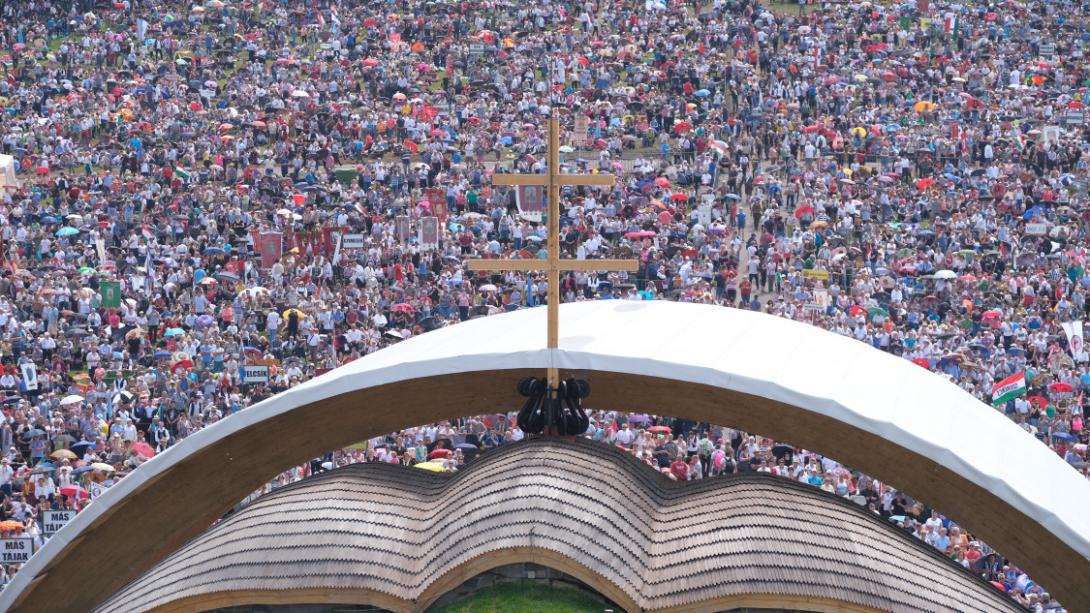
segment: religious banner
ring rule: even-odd
[[[261,264],[263,268],[269,268],[274,264],[282,257],[283,241],[283,235],[279,232],[266,232],[259,235],[258,252],[261,258]]]
[[[432,187],[425,190],[425,198],[430,206],[432,213],[444,221],[448,214],[446,199],[446,191],[442,188]]]
[[[408,241],[411,231],[409,215],[400,215],[395,218],[395,235],[398,241],[403,244]]]
[[[439,220],[435,217],[425,217],[420,220],[419,229],[419,243],[422,248],[438,248],[439,244]]]
[[[1079,362],[1084,362],[1088,360],[1088,355],[1085,347],[1083,333],[1083,326],[1080,320],[1064,322],[1061,325],[1067,338],[1069,351],[1074,359]]]
[[[585,146],[589,139],[589,119],[584,113],[576,113],[574,118],[573,143],[576,146]]]
[[[23,379],[23,383],[26,391],[34,391],[38,389],[38,377],[36,371],[36,365],[31,362],[26,362],[20,365]]]
[[[520,185],[516,187],[516,204],[522,219],[535,223],[540,223],[543,218],[546,204],[545,193],[545,187],[541,186],[527,185]]]
[[[120,282],[116,281],[103,281],[100,285],[101,306],[105,308],[119,308],[121,301],[121,289]]]

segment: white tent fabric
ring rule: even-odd
[[[472,320],[415,337],[317,377],[198,432],[149,461],[109,490],[56,534],[0,594],[0,610],[5,610],[48,561],[115,503],[184,458],[248,426],[305,405],[354,390],[430,376],[485,370],[555,367],[645,375],[713,386],[772,399],[820,413],[877,435],[931,459],[998,496],[1045,527],[1090,560],[1090,483],[1050,450],[1003,415],[946,380],[903,359],[809,325],[753,312],[714,306],[670,302],[598,301],[567,304],[561,308],[560,349],[546,350],[546,308],[537,308]]]
[[[15,173],[15,162],[13,157],[9,155],[0,154],[0,188],[4,188],[10,186],[19,187],[19,183]]]

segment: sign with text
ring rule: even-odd
[[[269,366],[265,365],[245,365],[242,367],[243,373],[242,379],[244,384],[268,383],[269,379]]]
[[[0,539],[0,563],[7,564],[26,563],[30,558],[33,552],[33,539],[29,537],[21,537],[17,538],[12,538]]]
[[[342,237],[342,248],[347,249],[362,249],[365,243],[364,234],[344,234]]]
[[[44,536],[51,536],[57,532],[73,518],[77,515],[75,510],[48,510],[43,511],[42,528]]]
[[[1044,236],[1047,232],[1047,224],[1035,222],[1036,223],[1025,223],[1025,234],[1033,236]]]
[[[803,277],[807,279],[828,280],[829,276],[829,272],[825,270],[809,269],[803,269],[802,272]]]
[[[421,248],[437,248],[439,245],[439,222],[437,217],[425,217],[420,220],[419,229],[419,240]]]

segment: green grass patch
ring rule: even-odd
[[[790,1],[784,2],[765,0],[761,0],[761,4],[767,7],[772,11],[776,13],[795,16],[799,15],[800,8],[798,3]],[[802,15],[808,15],[821,9],[821,4],[805,4],[802,9]]]
[[[429,613],[568,613],[601,612],[608,608],[602,601],[591,595],[573,588],[551,588],[545,585],[529,581],[523,581],[512,583],[505,583],[486,588],[467,598],[444,606],[431,609]]]

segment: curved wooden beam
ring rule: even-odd
[[[212,524],[235,503],[265,483],[270,476],[325,452],[360,440],[424,423],[515,407],[521,400],[514,391],[517,380],[538,370],[489,370],[415,379],[342,393],[256,422],[186,456],[115,503],[48,562],[31,585],[23,589],[10,611],[89,611],[127,583]],[[588,404],[595,408],[646,411],[743,428],[825,454],[905,490],[936,508],[1014,560],[1072,610],[1090,610],[1090,563],[1039,523],[985,489],[924,456],[894,444],[881,437],[832,418],[788,404],[730,390],[660,378],[600,371],[579,371],[594,383]],[[98,572],[102,558],[127,561],[108,575]]]

